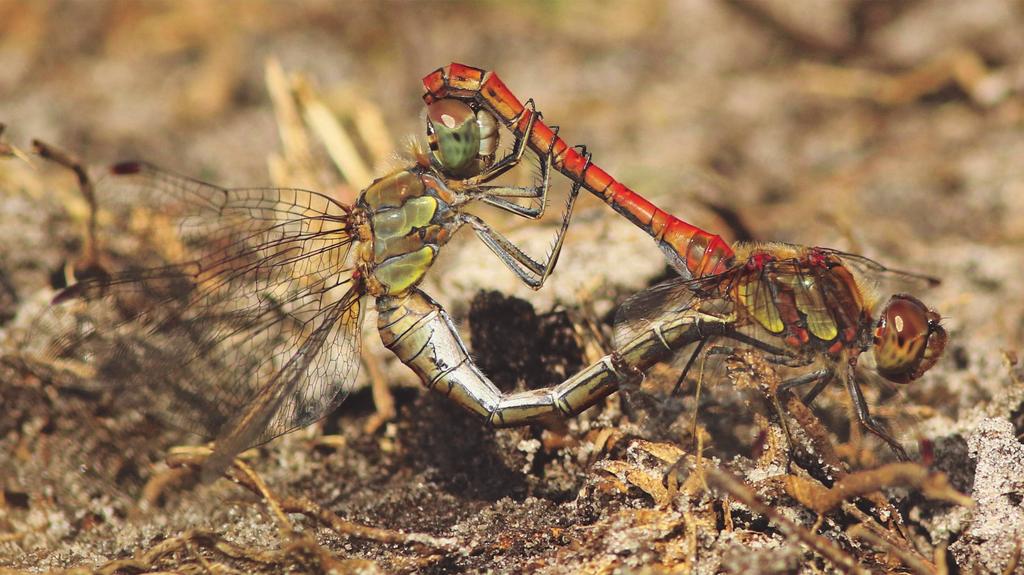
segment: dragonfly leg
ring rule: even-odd
[[[734,337],[744,343],[748,343],[760,350],[766,352],[762,357],[766,361],[775,365],[781,365],[787,367],[804,367],[813,362],[813,358],[799,356],[785,353],[785,351],[766,344],[759,345],[756,339],[747,340]],[[734,347],[725,345],[716,345],[709,348],[707,353],[711,355],[723,355],[727,356],[735,354],[738,350]]]
[[[491,185],[477,186],[474,189],[481,201],[524,218],[535,219],[542,217],[546,210],[548,195],[550,188],[550,169],[553,158],[553,146],[546,154],[540,157],[540,171],[541,183],[537,185],[524,187]],[[508,198],[539,200],[539,204],[524,206]],[[577,146],[585,157],[585,162],[588,166],[591,158],[583,146]],[[557,134],[558,129],[556,125],[552,130]]]
[[[804,404],[809,406],[820,393],[832,380],[834,376],[834,370],[827,368],[823,368],[802,375],[785,380],[779,387],[779,392],[787,391],[813,383],[816,384],[803,396],[802,401]]]
[[[540,422],[556,417],[569,417],[580,413],[626,384],[641,379],[644,370],[670,356],[673,352],[710,334],[724,335],[733,328],[733,320],[711,320],[695,315],[682,316],[662,323],[657,332],[647,330],[615,351],[561,383],[547,388],[503,394],[475,365],[446,312],[422,291],[414,289],[401,295],[380,297],[377,301],[379,330],[384,345],[417,374],[426,387],[444,394],[461,406],[497,427],[517,426]]]
[[[532,98],[525,103],[523,110],[513,120],[511,125],[518,125],[524,114],[529,114],[527,126],[525,131],[511,130],[515,139],[511,151],[498,161],[479,174],[465,181],[471,186],[490,181],[502,175],[515,166],[520,162],[524,153],[528,146],[529,139],[526,135],[531,134],[536,120],[543,116],[536,110],[536,106]]]
[[[883,430],[870,414],[869,407],[858,382],[856,381],[853,367],[855,363],[855,359],[851,364],[851,369],[847,372],[846,381],[847,389],[853,403],[854,409],[859,422],[866,430],[878,437],[888,444],[900,461],[910,461],[910,458],[900,443]]]
[[[576,201],[583,184],[576,181],[573,185],[562,216],[562,221],[551,248],[544,262],[537,262],[513,243],[476,216],[462,212],[458,216],[462,223],[469,224],[484,243],[497,255],[499,259],[527,285],[533,289],[540,289],[555,267],[569,226]]]

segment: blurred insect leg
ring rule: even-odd
[[[691,433],[694,440],[699,446],[699,432],[698,428],[699,424],[698,418],[701,392],[703,387],[704,376],[706,369],[706,364],[709,354],[705,354],[701,356],[701,365],[698,373],[698,377],[694,395],[694,408],[692,418]],[[700,451],[698,447],[697,454]]]
[[[846,383],[847,389],[853,403],[854,410],[859,422],[866,430],[880,438],[889,445],[899,460],[904,461],[911,461],[901,444],[881,429],[880,425],[871,417],[868,405],[860,387],[855,378],[853,364],[846,375]]]
[[[763,359],[772,364],[798,368],[807,366],[814,361],[814,357],[808,357],[789,354],[782,350],[754,339],[740,338],[741,334],[731,337],[767,353],[762,355]],[[738,351],[735,347],[724,345],[716,345],[708,349],[708,355],[720,355],[729,356],[734,354]]]
[[[809,406],[820,393],[832,380],[834,376],[834,370],[829,368],[824,368],[785,380],[779,387],[779,393],[812,383],[816,384],[803,396],[802,401],[804,404]]]
[[[463,223],[469,224],[484,243],[497,255],[500,260],[528,286],[535,290],[541,288],[556,266],[571,219],[575,204],[581,189],[581,183],[574,183],[563,213],[561,225],[555,236],[553,244],[544,262],[538,262],[524,252],[517,246],[477,217],[470,214],[460,213],[459,217]]]
[[[786,468],[788,474],[791,469],[793,454],[796,449],[796,444],[777,393],[771,393],[767,398],[778,419],[780,425],[786,437],[788,448],[786,456]]]
[[[103,265],[98,237],[98,214],[99,208],[94,185],[87,171],[78,158],[71,154],[39,140],[33,140],[32,144],[35,152],[44,159],[55,163],[73,172],[77,180],[80,193],[88,205],[88,212],[81,259],[73,267],[72,274],[75,282],[94,277],[101,278],[109,277],[109,273]]]
[[[396,414],[394,398],[386,379],[381,370],[380,363],[381,359],[377,356],[364,349],[361,359],[371,383],[371,391],[376,411],[367,421],[363,429],[364,433],[373,435],[380,426],[394,418]]]
[[[516,426],[540,422],[555,417],[569,417],[580,413],[619,389],[621,385],[640,379],[644,370],[671,355],[673,351],[713,333],[724,334],[732,328],[733,320],[712,319],[696,314],[685,315],[659,324],[560,384],[547,388],[504,394],[476,367],[446,312],[439,305],[417,288],[399,296],[385,296],[378,299],[378,326],[384,345],[417,374],[425,386],[444,394],[461,406],[497,427]]]
[[[467,180],[468,185],[474,185],[495,179],[514,167],[520,162],[529,142],[529,138],[533,131],[535,120],[542,115],[536,109],[535,104],[531,97],[526,103],[523,110],[511,121],[510,126],[517,126],[522,119],[523,115],[529,113],[529,118],[526,130],[521,133],[516,130],[511,130],[515,138],[512,149],[507,155],[478,175]]]
[[[701,352],[709,339],[701,339],[688,359],[686,364],[680,374],[673,388],[671,395],[676,395],[680,389],[682,384],[689,372],[695,362],[696,358],[701,355]]]

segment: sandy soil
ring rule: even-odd
[[[722,381],[703,392],[700,413],[702,458],[694,458],[693,396],[670,397],[672,370],[655,368],[641,389],[619,394],[560,429],[491,430],[421,387],[368,330],[364,337],[368,360],[392,390],[396,414],[382,424],[366,372],[346,404],[320,423],[256,449],[247,461],[287,513],[277,514],[249,475],[199,486],[184,454],[167,459],[170,448],[202,439],[163,425],[155,415],[126,407],[98,379],[40,357],[53,325],[36,323],[70,264],[81,261],[88,209],[69,173],[39,159],[0,156],[0,571],[197,572],[533,572],[1022,572],[1024,394],[1017,357],[1024,334],[1024,296],[1019,279],[1024,257],[1024,7],[999,1],[899,3],[648,0],[634,3],[542,3],[0,2],[0,115],[6,142],[26,151],[35,137],[78,154],[98,176],[111,161],[137,157],[223,185],[281,185],[282,124],[267,90],[268,61],[303,77],[348,130],[362,129],[366,175],[324,176],[331,193],[351,194],[395,164],[405,136],[422,130],[421,76],[454,60],[494,70],[520,97],[530,97],[570,143],[586,142],[599,165],[671,212],[729,238],[829,246],[943,278],[937,289],[889,281],[878,292],[912,291],[940,312],[951,337],[946,355],[923,379],[899,388],[865,374],[867,399],[921,466],[892,467],[892,453],[852,425],[840,386],[821,397],[798,435],[827,440],[837,465],[800,457],[787,476],[784,437],[762,398]],[[468,232],[450,244],[423,287],[458,320],[481,366],[505,389],[555,383],[607,350],[616,303],[667,275],[662,257],[648,238],[589,196],[583,199],[555,275],[540,293],[522,286]],[[136,261],[140,235],[113,199],[99,198],[102,257],[114,268]],[[555,222],[524,222],[477,210],[533,254],[547,247]],[[828,506],[822,490],[839,471],[862,490]]]

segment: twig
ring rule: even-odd
[[[191,469],[180,468],[176,469],[167,469],[152,475],[143,487],[139,498],[143,507],[152,506],[156,505],[164,491],[170,486],[179,482],[184,478],[192,474]]]
[[[282,535],[282,539],[286,540],[292,537],[294,533],[294,528],[282,509],[282,507],[277,498],[269,489],[266,484],[258,474],[246,463],[236,458],[233,462],[234,469],[239,471],[248,479],[247,488],[259,494],[267,503],[278,520],[280,530]]]
[[[865,527],[863,523],[852,527],[847,531],[848,535],[853,538],[864,540],[873,545],[896,556],[908,567],[913,571],[922,575],[933,575],[935,572],[935,566],[929,562],[924,561],[920,558],[916,556],[908,549],[902,546],[894,545],[887,539],[878,535],[871,530]]]
[[[838,41],[818,36],[801,29],[786,21],[760,2],[748,0],[727,0],[727,4],[732,7],[740,14],[754,23],[767,29],[781,39],[803,52],[832,58],[845,56],[857,47],[855,43]]]
[[[435,549],[454,550],[458,543],[452,538],[441,538],[419,533],[407,533],[400,531],[366,526],[344,519],[304,497],[286,497],[281,500],[282,509],[289,513],[299,513],[316,520],[329,527],[339,534],[361,539],[384,543],[401,544],[421,544]]]
[[[363,427],[363,431],[368,435],[374,434],[381,425],[395,418],[396,412],[394,397],[380,367],[380,358],[364,350],[361,358],[371,382],[371,391],[376,410]]]
[[[456,548],[457,542],[450,538],[441,538],[419,533],[411,533],[367,526],[346,520],[306,498],[285,497],[280,499],[272,493],[249,467],[236,459],[234,466],[228,470],[228,477],[237,484],[277,506],[275,513],[282,517],[286,513],[299,513],[318,521],[329,527],[340,535],[383,543],[413,545],[421,545],[434,549],[450,550]],[[182,449],[168,456],[167,461],[171,467],[186,466],[197,469],[201,467],[209,453],[209,448]],[[249,472],[238,472],[240,464],[248,468]]]
[[[158,562],[169,555],[188,548],[189,544],[194,544],[217,551],[226,557],[269,565],[280,564],[284,556],[279,552],[269,552],[254,548],[245,547],[223,539],[213,531],[201,529],[194,529],[163,541],[132,558],[112,561],[97,568],[95,572],[101,575],[113,575],[126,571],[133,572],[152,571]]]
[[[973,506],[973,500],[951,488],[944,473],[932,473],[927,468],[915,463],[892,463],[877,468],[849,474],[836,482],[832,488],[825,487],[815,481],[796,476],[788,476],[785,483],[787,493],[802,504],[820,514],[830,511],[849,499],[866,495],[880,490],[886,487],[907,487],[921,490],[928,498],[944,500],[969,507]]]
[[[846,572],[855,573],[867,573],[864,569],[859,566],[854,558],[846,553],[827,539],[814,533],[782,516],[771,507],[760,501],[750,489],[741,483],[729,473],[719,469],[709,468],[705,472],[711,483],[741,502],[754,512],[767,518],[771,521],[786,535],[798,539],[840,569]]]
[[[903,550],[904,554],[916,553],[920,558],[914,559],[919,563],[927,566],[934,574],[936,568],[934,563],[925,558],[915,549],[911,549],[907,544],[906,534],[901,532],[904,537],[904,540],[897,539],[891,531],[881,526],[875,518],[865,513],[855,505],[849,502],[842,503],[842,511],[860,521],[859,527],[869,531],[891,548]]]

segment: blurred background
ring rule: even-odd
[[[588,144],[598,164],[672,212],[733,238],[738,234],[721,220],[722,209],[737,215],[750,238],[835,246],[945,276],[998,276],[1008,268],[1005,249],[1020,242],[1024,221],[1020,132],[1023,38],[1019,2],[875,2],[734,0],[721,2],[644,0],[639,2],[207,2],[1,2],[0,7],[0,113],[13,144],[36,137],[74,151],[96,167],[126,157],[147,159],[169,168],[232,186],[268,183],[267,157],[281,146],[264,79],[267,58],[276,58],[287,73],[303,73],[320,92],[358,117],[360,105],[379,115],[387,133],[377,134],[378,146],[400,151],[404,137],[423,132],[420,77],[454,60],[498,72],[520,98],[533,97],[549,122],[561,125],[567,142]],[[570,269],[600,255],[584,247],[594,239],[571,233],[565,261]],[[1004,310],[981,314],[1017,343],[1022,332],[1019,312],[1008,313]],[[607,237],[628,242],[639,235],[617,220]],[[657,252],[647,246],[636,257],[657,260]],[[963,315],[947,300],[944,312],[960,320]],[[596,201],[585,197],[581,207],[601,212]],[[658,264],[635,272],[655,273]],[[387,164],[371,166],[378,176]]]
[[[641,0],[633,2],[397,2],[259,1],[77,2],[0,0],[0,116],[6,141],[24,150],[35,137],[76,153],[98,174],[111,161],[135,157],[225,185],[277,185],[274,170],[283,132],[266,84],[270,68],[303,81],[341,120],[365,138],[358,151],[372,177],[397,164],[407,137],[423,132],[421,77],[452,60],[495,71],[520,99],[530,98],[570,144],[586,143],[601,167],[668,211],[733,240],[781,241],[834,247],[942,278],[943,286],[917,295],[943,314],[952,342],[939,369],[905,392],[935,409],[914,433],[926,436],[955,423],[975,405],[1005,393],[1024,333],[1024,34],[1024,3],[995,0],[885,3],[853,0]],[[650,240],[591,197],[583,197],[557,271],[542,292],[521,287],[468,232],[445,253],[424,288],[461,320],[479,288],[522,296],[541,308],[574,304],[583,292],[607,312],[614,303],[609,296],[642,289],[665,272],[662,258]],[[66,173],[0,167],[0,317],[12,317],[19,302],[50,283],[49,277],[75,249],[84,207]],[[552,230],[489,212],[488,219],[534,253],[545,249]],[[368,182],[351,181],[331,192],[352,194]]]

